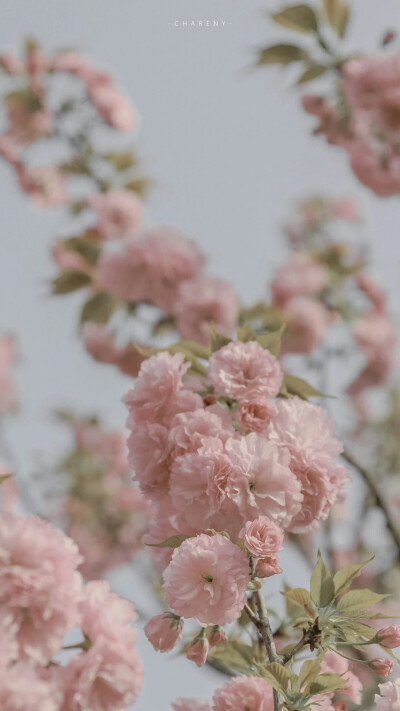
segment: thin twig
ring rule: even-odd
[[[254,594],[254,597],[258,614],[258,629],[264,643],[266,649],[269,662],[279,662],[280,658],[277,654],[272,631],[269,621],[268,614],[263,594],[261,590],[257,590]],[[279,711],[279,699],[278,692],[273,688],[273,699],[274,711]]]
[[[376,504],[384,514],[386,522],[386,526],[392,537],[397,549],[397,556],[400,561],[400,532],[396,527],[392,520],[389,508],[379,491],[371,473],[356,461],[348,452],[344,451],[342,454],[343,459],[351,466],[358,471],[370,490],[375,500]]]

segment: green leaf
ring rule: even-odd
[[[92,241],[84,237],[73,237],[64,241],[64,245],[66,249],[76,252],[81,255],[88,264],[92,266],[96,265],[101,251],[98,245],[97,245]]]
[[[337,610],[345,612],[358,611],[360,612],[360,617],[363,617],[362,613],[363,609],[371,607],[386,598],[389,595],[375,593],[367,589],[360,589],[347,592],[340,599],[337,605]]]
[[[328,22],[341,38],[345,35],[349,19],[350,12],[347,3],[342,0],[323,0],[323,5]]]
[[[190,536],[179,534],[170,537],[164,541],[159,543],[151,543],[145,544],[151,547],[162,548],[177,548]]]
[[[103,155],[104,159],[111,163],[117,171],[125,170],[132,167],[136,163],[135,157],[131,151],[126,151],[122,152],[118,152],[110,153]]]
[[[295,588],[293,589],[287,589],[282,593],[287,600],[294,605],[298,607],[303,608],[310,617],[314,617],[315,612],[313,603],[309,591],[304,588]]]
[[[320,672],[321,666],[321,659],[319,656],[315,658],[305,661],[302,666],[299,675],[299,684],[301,690],[304,686],[307,688],[313,682]]]
[[[346,688],[348,684],[348,681],[338,674],[331,674],[326,673],[319,675],[311,685],[309,691],[311,695],[318,695],[322,693],[329,693],[341,689]]]
[[[305,4],[300,4],[287,7],[281,11],[270,14],[273,20],[280,25],[292,30],[305,33],[312,32],[317,32],[318,26],[316,15],[312,7]]]
[[[361,564],[357,564],[345,566],[337,571],[334,576],[335,591],[335,595],[342,593],[348,588],[353,580],[359,576],[362,570],[367,564],[373,560],[374,556],[371,557],[371,558]]]
[[[312,600],[317,607],[326,607],[333,601],[335,593],[335,588],[333,578],[329,570],[323,560],[320,552],[318,552],[317,562],[311,576],[310,585],[310,591]]]
[[[281,394],[288,396],[297,396],[306,401],[309,397],[330,397],[325,395],[317,390],[304,379],[286,373],[284,376]]]
[[[226,667],[237,671],[243,674],[252,674],[253,670],[254,650],[249,646],[238,640],[230,640],[219,645],[210,652],[208,657],[221,663]]]
[[[215,323],[211,323],[210,330],[210,349],[211,353],[216,352],[224,346],[231,342],[231,339],[218,332],[215,327]]]
[[[81,314],[81,324],[89,321],[101,324],[107,323],[116,307],[116,302],[108,292],[103,291],[95,294],[84,304]]]
[[[325,74],[328,69],[326,65],[316,63],[307,68],[301,75],[298,80],[297,84],[302,84],[315,79]]]
[[[91,277],[86,273],[76,270],[66,270],[59,275],[53,282],[53,293],[58,295],[70,293],[87,286],[91,283]]]
[[[282,336],[285,328],[285,323],[278,330],[265,334],[260,334],[255,337],[255,340],[265,349],[269,350],[270,353],[276,357],[279,357],[281,349]]]
[[[138,194],[139,196],[144,197],[148,192],[153,185],[154,182],[152,178],[143,177],[141,178],[133,179],[129,181],[129,182],[125,184],[125,188],[134,192]]]
[[[302,61],[307,58],[308,53],[302,48],[292,44],[276,44],[263,49],[260,53],[258,60],[259,65],[279,64],[286,66],[294,62]]]
[[[273,662],[268,664],[264,665],[262,669],[262,673],[265,679],[265,672],[276,681],[277,686],[274,686],[278,691],[287,689],[290,682],[293,676],[289,669],[281,664]],[[277,687],[279,684],[279,690]]]
[[[8,473],[0,475],[0,485],[4,483],[7,480],[13,476],[13,473],[9,472],[11,473]]]

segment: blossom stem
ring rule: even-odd
[[[265,646],[269,662],[280,662],[280,658],[277,654],[273,635],[268,616],[268,612],[266,606],[264,597],[261,590],[258,590],[253,593],[255,599],[256,607],[258,614],[258,624],[257,626]],[[279,698],[278,693],[274,688],[273,693],[273,703],[274,711],[279,711]]]
[[[342,454],[343,459],[351,466],[358,471],[370,490],[375,500],[377,507],[381,509],[385,517],[386,522],[386,526],[392,537],[397,549],[397,556],[400,560],[400,532],[397,528],[392,520],[389,508],[380,493],[370,472],[361,465],[345,450]]]

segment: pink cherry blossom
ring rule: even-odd
[[[98,222],[96,226],[98,233],[103,240],[123,239],[136,232],[140,227],[142,216],[142,202],[138,195],[131,191],[127,190],[117,190],[104,193],[98,193],[91,196],[87,202],[88,206],[97,213]]]
[[[21,655],[30,657],[41,663],[46,663],[60,650],[64,634],[78,622],[78,604],[81,593],[81,579],[76,569],[81,561],[76,545],[60,531],[55,529],[45,521],[34,516],[16,516],[6,513],[0,513],[0,601],[13,616],[18,629],[18,637]]]
[[[244,431],[248,431],[261,432],[265,431],[272,417],[274,411],[274,407],[271,401],[266,397],[250,393],[248,397],[240,400],[235,414],[235,418],[239,423]]]
[[[302,353],[309,354],[313,351],[321,346],[325,338],[330,322],[330,314],[322,304],[306,296],[301,296],[290,299],[285,305],[285,314],[287,325],[284,334],[282,344],[282,350],[284,354],[289,353]]]
[[[211,646],[217,646],[227,641],[228,639],[227,635],[222,627],[218,626],[219,625],[214,625],[208,635],[208,640]]]
[[[263,558],[275,555],[282,549],[284,536],[281,528],[276,523],[265,516],[261,516],[251,521],[247,522],[241,534],[244,540],[244,544],[251,555],[257,558]]]
[[[241,676],[233,679],[219,689],[215,694],[213,698],[213,711],[273,711],[273,693],[272,688],[262,677],[252,676],[247,677]]]
[[[151,618],[144,628],[145,633],[147,638],[153,646],[156,651],[166,652],[172,650],[182,636],[183,624],[181,618],[171,613],[164,613]]]
[[[21,166],[17,168],[17,177],[21,188],[31,199],[34,204],[43,208],[54,207],[65,204],[67,200],[67,194],[65,182],[61,174],[56,168],[49,166],[28,167],[26,168]]]
[[[274,305],[285,308],[288,301],[294,297],[301,296],[305,296],[317,294],[323,290],[329,283],[329,273],[326,267],[305,253],[297,253],[292,256],[288,262],[277,270],[271,285],[271,289]]]
[[[127,98],[120,93],[111,82],[97,83],[93,85],[90,81],[88,87],[88,97],[97,110],[100,116],[111,126],[122,132],[128,132],[133,129],[135,121],[135,117],[133,109]]]
[[[379,694],[375,694],[375,702],[377,711],[399,711],[400,707],[400,679],[397,679],[393,682],[388,682],[379,685]]]
[[[41,678],[40,669],[36,669],[34,665],[27,661],[19,661],[7,668],[0,666],[0,706],[3,711],[49,711],[59,711],[59,700],[51,685],[45,680]]]
[[[86,711],[90,709],[94,711],[123,711],[135,701],[138,695],[141,685],[143,670],[135,649],[136,636],[133,630],[123,628],[118,630],[118,637],[113,640],[100,635],[88,651],[75,655],[69,663],[62,671],[61,677],[65,695],[64,703],[61,707],[61,711]]]
[[[250,576],[249,564],[245,552],[219,533],[213,536],[202,534],[194,538],[186,539],[174,553],[170,564],[164,572],[164,584],[167,603],[175,613],[185,617],[193,617],[202,625],[215,624],[222,625],[237,618],[246,601],[246,591]]]
[[[213,354],[209,360],[208,375],[208,380],[220,394],[229,398],[242,399],[254,394],[272,398],[278,394],[283,380],[283,370],[278,360],[268,351],[255,341],[247,342],[231,342]]]
[[[208,345],[210,333],[210,324],[213,323],[217,331],[228,337],[232,336],[238,324],[239,306],[239,299],[233,288],[227,281],[202,275],[197,278],[183,283],[181,287],[175,308],[175,312],[177,316],[177,328],[184,339],[196,341],[203,344]]]
[[[132,302],[147,302],[157,306],[167,313],[173,313],[179,298],[179,286],[187,280],[194,278],[203,267],[204,258],[195,245],[177,233],[164,229],[136,239],[126,241],[121,251],[102,256],[99,263],[99,284],[117,298]]]
[[[83,597],[80,606],[81,624],[82,630],[86,637],[93,643],[100,637],[107,637],[113,639],[118,637],[119,630],[124,628],[127,624],[135,621],[137,617],[132,603],[112,592],[108,581],[94,581],[86,584],[83,593]]]
[[[232,462],[233,468],[242,480],[242,495],[244,499],[243,510],[245,521],[252,520],[260,515],[267,516],[284,528],[288,527],[300,508],[303,497],[300,490],[300,485],[296,477],[289,468],[290,460],[290,454],[288,450],[279,446],[258,433],[252,433],[240,439],[229,439],[226,444],[226,450]]]

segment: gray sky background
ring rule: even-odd
[[[261,297],[269,274],[285,258],[286,248],[278,228],[296,198],[318,191],[337,195],[350,194],[359,199],[365,219],[363,230],[370,243],[377,275],[395,295],[392,306],[397,307],[400,253],[398,199],[378,199],[360,185],[349,170],[345,154],[310,136],[310,121],[301,111],[290,73],[275,70],[249,71],[255,48],[288,36],[265,20],[265,12],[280,4],[267,0],[98,0],[0,0],[0,49],[18,46],[25,34],[33,34],[47,49],[75,45],[115,72],[140,111],[142,125],[138,145],[146,171],[158,181],[147,206],[146,221],[149,225],[169,225],[194,238],[209,256],[212,271],[232,281],[247,302]],[[9,427],[9,438],[22,471],[31,470],[34,452],[50,451],[62,442],[64,434],[51,423],[48,412],[57,405],[71,405],[84,411],[100,410],[109,423],[122,424],[126,415],[120,401],[130,382],[112,370],[96,365],[86,356],[76,338],[78,297],[56,299],[47,297],[47,282],[53,271],[48,249],[54,236],[64,225],[61,212],[38,212],[17,189],[11,169],[0,163],[0,301],[0,330],[16,331],[22,359],[16,371],[23,411]],[[209,695],[221,681],[216,674],[200,672],[184,659],[174,661],[153,653],[144,639],[139,646],[147,671],[143,693],[135,708],[139,711],[163,711],[177,695]],[[399,0],[353,0],[354,15],[347,47],[373,51],[384,30],[400,22]],[[225,28],[175,28],[174,20],[226,19]],[[120,577],[120,585],[134,597],[128,574]]]

